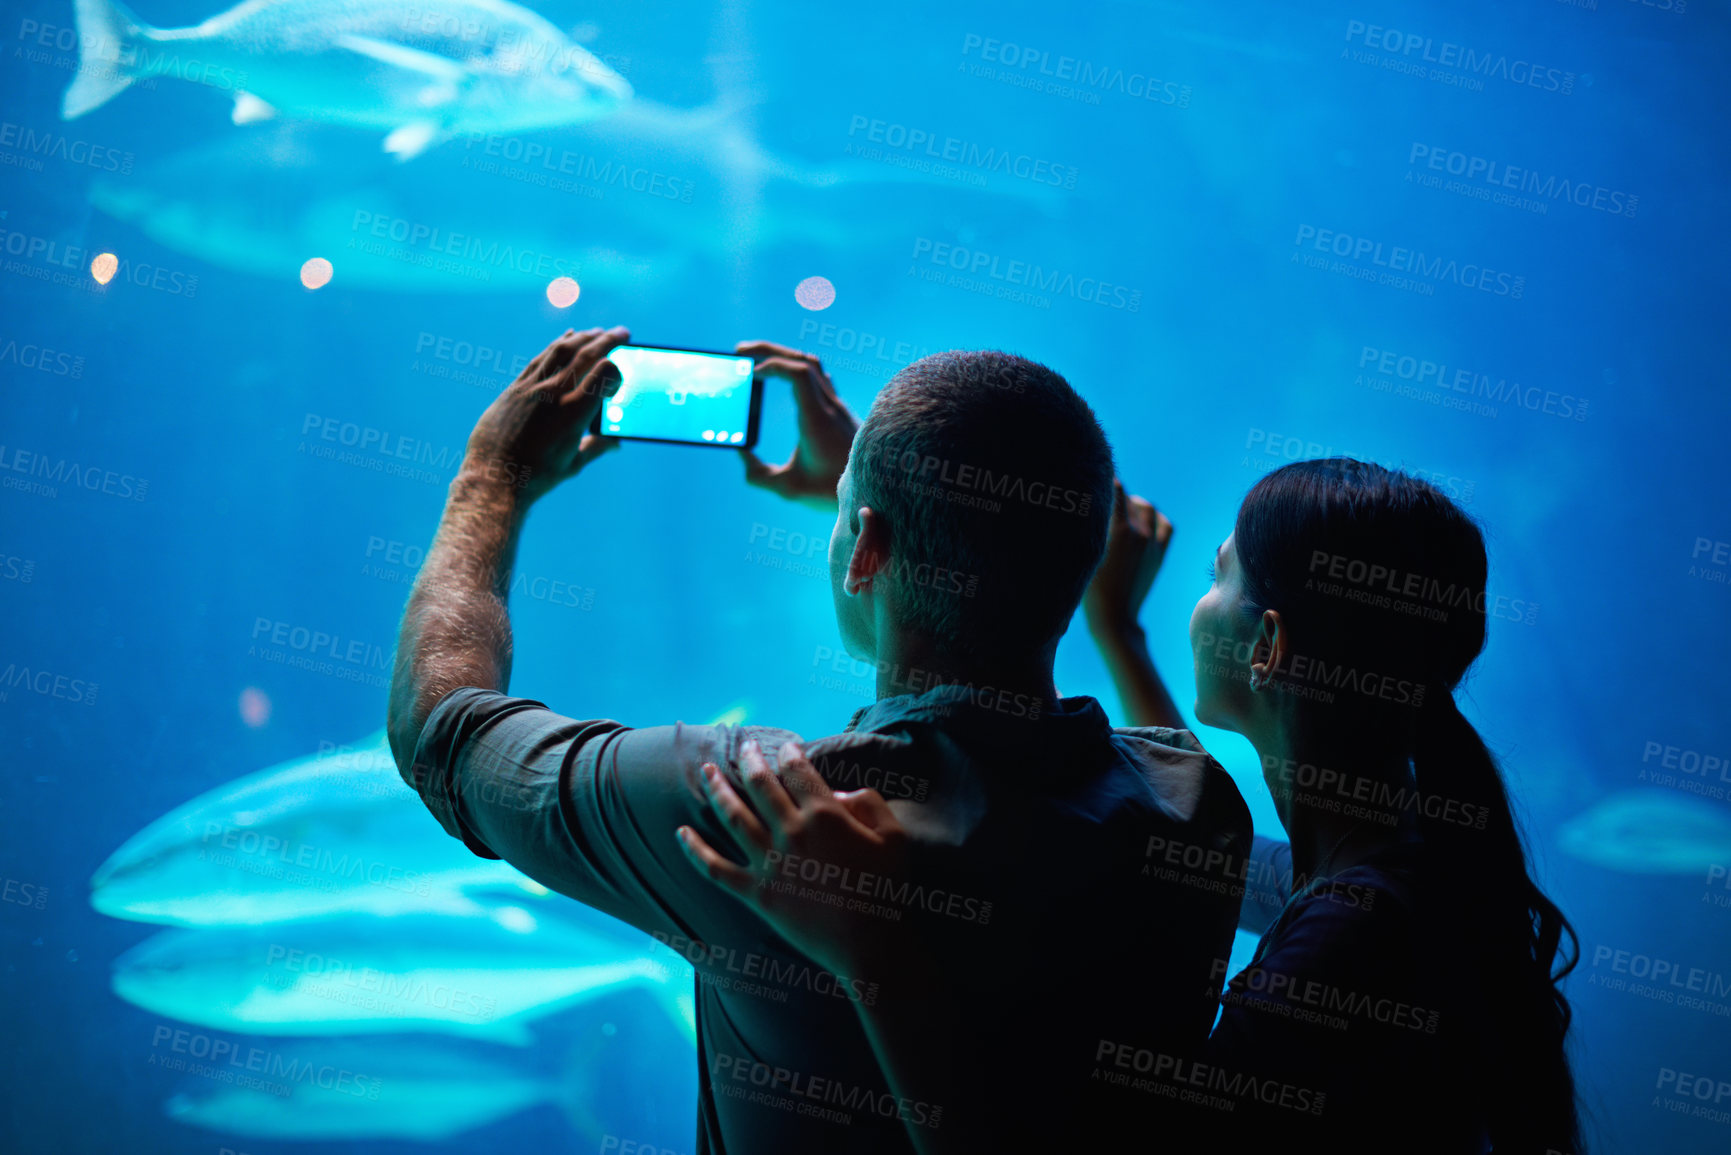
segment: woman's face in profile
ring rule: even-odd
[[[1194,710],[1199,723],[1240,732],[1251,700],[1248,685],[1256,619],[1243,613],[1241,581],[1233,540],[1230,534],[1217,550],[1211,569],[1211,585],[1193,609],[1189,629],[1197,694]]]

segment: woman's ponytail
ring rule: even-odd
[[[1452,696],[1486,642],[1487,554],[1479,527],[1435,487],[1400,472],[1345,457],[1285,465],[1258,481],[1240,508],[1233,535],[1248,610],[1276,609],[1318,657],[1423,685],[1422,706],[1367,700],[1332,706],[1331,724],[1360,743],[1409,757],[1420,802],[1421,882],[1440,965],[1447,967],[1444,996],[1458,1051],[1452,1064],[1485,1108],[1494,1152],[1580,1152],[1579,1119],[1565,1046],[1571,1011],[1558,983],[1578,962],[1578,942],[1565,917],[1532,879],[1521,833],[1497,762]],[[1320,565],[1330,573],[1382,575],[1351,589],[1315,577]]]
[[[1556,983],[1578,964],[1578,942],[1568,920],[1530,877],[1522,837],[1497,762],[1448,689],[1438,687],[1421,712],[1412,757],[1433,904],[1438,911],[1437,930],[1457,991],[1450,1016],[1475,1025],[1473,1051],[1490,1059],[1493,1067],[1477,1072],[1478,1090],[1489,1107],[1489,1127],[1496,1151],[1577,1153],[1581,1150],[1574,1082],[1563,1048],[1572,1012]]]

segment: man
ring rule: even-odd
[[[387,727],[399,767],[446,829],[483,857],[502,857],[545,885],[651,933],[698,968],[699,1151],[739,1153],[909,1151],[904,1121],[963,1129],[993,1146],[1064,1143],[1104,1132],[1115,1110],[1157,1111],[1159,1096],[1102,1091],[1102,1056],[1131,1046],[1177,1055],[1205,1037],[1239,905],[1230,874],[1249,843],[1249,814],[1228,776],[1207,757],[1162,741],[1170,731],[1114,731],[1092,698],[1058,699],[1051,672],[1057,645],[1103,552],[1114,492],[1111,451],[1090,409],[1057,373],[1010,354],[955,352],[928,357],[897,373],[859,426],[812,357],[768,343],[741,344],[761,375],[790,380],[799,410],[799,444],[790,462],[771,468],[747,454],[747,479],[785,497],[838,510],[828,555],[839,630],[849,653],[876,666],[878,700],[837,735],[786,751],[832,785],[877,782],[908,837],[905,872],[863,874],[842,863],[781,859],[777,888],[856,917],[860,934],[913,934],[944,968],[956,1022],[992,1061],[954,1083],[958,1111],[944,1114],[951,1087],[941,1075],[914,1095],[890,1091],[855,1005],[908,992],[891,956],[872,975],[827,972],[690,867],[677,829],[723,844],[703,768],[709,764],[738,787],[772,770],[791,733],[755,726],[628,727],[612,721],[578,721],[506,694],[512,640],[505,600],[517,538],[532,503],[610,447],[583,432],[619,379],[606,354],[629,337],[618,328],[566,334],[547,348],[480,418],[403,619]],[[875,791],[840,796],[865,807],[885,804]]]

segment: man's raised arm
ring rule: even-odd
[[[401,626],[388,705],[387,733],[398,767],[411,786],[418,786],[414,755],[428,717],[445,696],[464,686],[503,691],[509,682],[513,640],[506,603],[518,537],[531,504],[617,442],[585,433],[600,402],[619,386],[619,372],[606,356],[630,337],[624,328],[568,332],[548,346],[486,410],[469,438],[465,459],[452,485],[437,534],[413,588]]]

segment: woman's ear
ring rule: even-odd
[[[1269,685],[1275,673],[1290,667],[1289,640],[1278,611],[1265,610],[1261,616],[1253,648],[1249,679],[1252,691]]]

